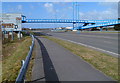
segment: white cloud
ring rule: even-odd
[[[105,0],[105,2],[119,2],[119,0]]]
[[[53,2],[53,4],[57,4],[57,5],[61,3],[59,2]]]
[[[29,7],[32,9],[34,9],[34,6],[32,5]]]
[[[56,12],[54,10],[53,4],[51,3],[45,3],[44,6],[48,12],[52,13]]]
[[[68,7],[69,9],[73,9],[73,7]]]
[[[17,9],[21,11],[22,9],[22,5],[18,5],[17,8]]]
[[[85,13],[81,12],[79,12],[80,17],[79,15],[80,19],[84,19],[82,20],[86,19],[93,20],[99,20],[112,19],[117,19],[118,18],[118,14],[117,10],[113,10],[112,8],[104,11],[98,11],[96,10]]]
[[[79,12],[79,15],[82,16],[85,14],[83,12]]]
[[[96,20],[109,19],[117,19],[118,17],[118,3],[116,2],[99,2],[100,7],[101,6],[105,6],[109,8],[109,9],[102,11],[94,10],[86,13],[80,12],[79,14],[82,19],[89,19],[93,20],[98,19]]]
[[[57,13],[61,11],[57,9],[56,10]]]
[[[98,5],[103,6],[105,6],[116,9],[118,8],[118,2],[99,2]]]
[[[51,3],[45,3],[44,6],[47,7],[53,7],[53,4]]]

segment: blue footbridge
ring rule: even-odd
[[[102,28],[103,27],[109,26],[120,25],[120,20],[116,19],[106,20],[82,20],[68,19],[26,19],[26,16],[22,16],[22,23],[72,23],[73,25],[73,29],[76,28],[80,27],[78,28],[81,29],[88,29],[98,27]],[[83,26],[80,26],[76,27],[75,24],[80,24],[78,23],[83,23]]]

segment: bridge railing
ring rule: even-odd
[[[118,21],[118,19],[114,19],[102,20],[80,20],[66,19],[25,19],[27,20],[23,20],[21,21],[26,21],[26,23],[74,23],[72,22],[79,23],[105,23]]]
[[[84,26],[80,29],[94,28],[92,27],[102,27],[114,25],[120,24],[120,20],[115,20],[113,21],[107,22],[97,23],[93,25],[90,25]]]
[[[25,75],[26,77],[26,72],[28,68],[29,63],[31,58],[34,45],[35,44],[34,37],[35,36],[31,35],[32,39],[32,46],[31,44],[30,49],[26,58],[24,62],[24,60],[20,61],[22,62],[22,66],[19,73],[17,79],[16,77],[16,82],[14,83],[24,83]]]

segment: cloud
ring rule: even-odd
[[[118,2],[99,2],[98,5],[102,6],[106,6],[111,8],[116,9],[118,8]]]
[[[82,20],[83,19],[89,19],[93,20],[98,19],[96,20],[110,19],[117,19],[118,17],[118,3],[116,2],[100,2],[97,4],[103,7],[104,6],[105,8],[105,6],[109,8],[103,11],[93,10],[89,12],[83,13],[85,12],[80,12],[79,14]]]
[[[84,13],[80,12],[79,13],[80,16],[84,16]]]
[[[31,7],[29,8],[34,9],[34,6],[32,5],[29,6]]]
[[[57,5],[61,3],[59,2],[53,2],[53,4],[57,4]]]
[[[67,8],[72,9],[74,8],[70,6],[70,7]]]
[[[56,9],[56,13],[60,12],[60,10]]]
[[[53,4],[51,3],[45,3],[44,6],[47,7],[53,7]]]
[[[45,3],[44,6],[48,12],[53,13],[55,13],[55,11],[52,3]]]
[[[119,0],[105,0],[105,2],[119,2]]]
[[[90,12],[85,13],[81,12],[79,12],[79,14],[80,16],[79,15],[80,19],[85,20],[85,19],[88,20],[99,20],[112,19],[117,19],[118,18],[118,14],[117,10],[113,10],[112,8],[104,11],[100,11],[94,10]]]
[[[18,5],[17,8],[17,9],[21,11],[22,9],[22,5]]]
[[[65,2],[74,2],[74,0],[63,0]],[[80,0],[75,0],[78,1],[82,1]],[[61,1],[61,0],[60,0],[60,1]]]

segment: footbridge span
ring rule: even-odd
[[[22,16],[22,23],[72,23],[73,24],[73,28],[77,28],[75,26],[75,24],[83,23],[83,26],[78,26],[80,30],[81,29],[86,29],[98,27],[103,27],[108,26],[119,25],[120,24],[120,20],[116,19],[106,20],[81,20],[67,19],[26,19],[26,16]]]

